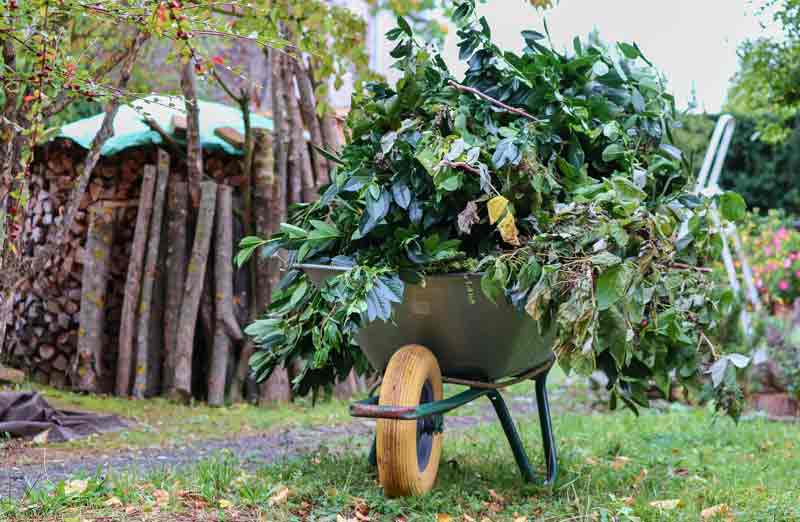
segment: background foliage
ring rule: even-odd
[[[737,126],[725,161],[720,183],[722,188],[735,191],[743,196],[751,209],[757,208],[763,213],[772,208],[782,209],[793,214],[800,214],[800,186],[797,182],[797,174],[800,170],[800,118],[794,117],[791,121],[790,132],[784,142],[779,144],[766,142],[760,139],[759,121],[747,115],[735,114]],[[681,127],[674,132],[676,143],[688,159],[695,174],[699,171],[718,115],[704,114],[689,114],[681,117]]]

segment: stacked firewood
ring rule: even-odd
[[[156,147],[144,147],[124,151],[114,157],[102,159],[96,168],[66,240],[44,263],[44,270],[20,280],[12,295],[12,314],[5,338],[4,357],[17,367],[24,368],[35,381],[60,387],[78,387],[80,365],[77,356],[81,327],[82,301],[87,301],[86,263],[95,261],[97,249],[86,249],[93,223],[110,231],[107,262],[102,263],[107,283],[102,306],[101,356],[95,361],[97,382],[92,385],[93,391],[111,392],[114,388],[119,330],[134,233],[136,227],[144,165],[157,163]],[[67,199],[86,151],[69,140],[57,140],[38,150],[32,173],[21,239],[22,259],[32,258],[60,228]],[[206,153],[206,170],[210,178],[235,186],[243,182],[238,160],[220,153]],[[184,176],[185,164],[173,160],[170,171],[174,177]],[[246,293],[246,282],[238,289]]]

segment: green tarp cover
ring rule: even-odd
[[[110,156],[131,147],[152,144],[160,144],[162,140],[159,134],[149,128],[143,119],[148,118],[154,121],[170,135],[172,131],[172,117],[177,114],[185,117],[184,103],[183,98],[167,96],[150,96],[120,107],[114,122],[114,135],[102,146],[101,155]],[[199,101],[200,139],[203,148],[221,150],[232,155],[241,155],[241,151],[214,135],[215,129],[222,127],[232,127],[244,135],[244,125],[241,111],[233,107],[208,101]],[[58,137],[67,138],[88,149],[101,126],[104,117],[103,113],[63,126]],[[272,120],[251,113],[251,127],[272,130]]]

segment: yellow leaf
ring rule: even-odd
[[[713,519],[716,517],[726,517],[727,520],[734,520],[729,506],[723,503],[723,504],[716,505],[705,509],[701,511],[701,519],[704,521]]]
[[[218,504],[221,509],[227,509],[233,506],[233,502],[230,501],[225,499],[220,499],[222,500],[219,500]]]
[[[451,522],[452,518],[449,514],[439,513],[437,515],[437,522]]]
[[[528,520],[528,518],[524,516],[522,516],[514,518],[513,522],[527,522]]]
[[[118,507],[122,506],[122,502],[118,497],[114,496],[112,496],[103,503],[104,506],[109,507]]]
[[[269,505],[274,506],[282,503],[286,501],[290,495],[290,491],[288,487],[283,487],[274,495],[269,499]]]
[[[86,491],[88,487],[88,480],[70,480],[65,483],[65,494],[68,495],[80,494]]]
[[[682,505],[682,501],[679,499],[670,499],[672,500],[667,500],[653,501],[649,503],[650,506],[658,509],[665,510],[672,510],[677,508]]]
[[[487,202],[488,211],[489,211],[490,224],[498,223],[497,227],[504,241],[515,246],[519,246],[518,230],[515,223],[515,219],[509,208],[509,202],[504,196],[496,196]]]

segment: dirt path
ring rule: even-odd
[[[346,443],[351,450],[368,450],[375,423],[367,420],[355,419],[350,422],[332,426],[292,428],[265,434],[217,440],[197,441],[188,446],[171,448],[142,449],[104,455],[74,455],[50,452],[50,457],[46,447],[26,450],[31,458],[31,451],[40,453],[36,456],[37,464],[4,465],[0,472],[0,497],[21,498],[28,488],[40,486],[48,482],[56,482],[70,478],[79,473],[104,475],[110,471],[119,472],[127,470],[135,470],[142,473],[166,467],[175,468],[193,464],[222,450],[229,450],[243,461],[246,467],[257,467],[277,462],[283,459],[316,450],[323,445],[341,446]],[[495,421],[495,416],[490,406],[486,405],[473,415],[459,416],[448,416],[445,421],[446,430],[459,430],[485,422]],[[534,401],[515,399],[509,401],[509,407],[521,418],[536,412]]]

